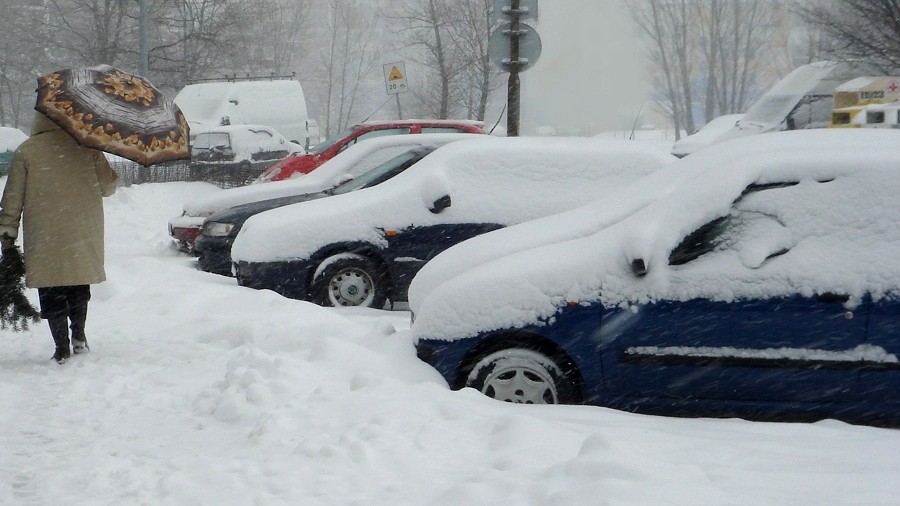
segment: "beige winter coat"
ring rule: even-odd
[[[106,279],[104,267],[104,221],[102,197],[112,195],[115,191],[118,178],[101,151],[82,147],[56,124],[40,113],[36,113],[31,136],[19,146],[13,157],[0,205],[0,234],[5,233],[17,238],[21,219],[24,237],[22,242],[26,268],[26,286],[34,288],[81,285],[99,283]]]

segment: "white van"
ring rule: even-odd
[[[174,100],[186,117],[193,134],[226,125],[263,125],[273,128],[288,140],[305,147],[309,142],[309,136],[307,110],[303,89],[299,82],[285,79],[275,80],[207,82],[187,85],[178,94]]]

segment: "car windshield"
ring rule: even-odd
[[[355,131],[359,129],[361,125],[356,125],[340,132],[334,136],[328,138],[318,143],[315,147],[310,150],[310,154],[321,154],[331,147],[339,141],[345,138]]]
[[[209,150],[217,146],[223,146],[228,147],[230,144],[229,135],[226,133],[203,133],[197,135],[193,143],[192,149],[197,150]]]
[[[436,149],[437,148],[417,148],[405,152],[366,172],[354,179],[346,182],[334,188],[331,192],[336,195],[345,193],[370,186],[374,186],[391,178],[402,172]]]
[[[767,95],[754,105],[746,114],[742,120],[744,122],[773,123],[777,123],[784,119],[786,115],[799,101],[801,97],[794,95]]]

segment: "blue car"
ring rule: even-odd
[[[452,389],[472,387],[495,399],[519,403],[585,403],[637,412],[692,416],[738,416],[752,419],[807,420],[834,418],[855,422],[896,425],[900,420],[900,201],[900,173],[895,162],[900,155],[896,132],[818,130],[770,134],[722,143],[677,161],[669,172],[654,174],[626,189],[619,198],[485,235],[444,252],[421,271],[410,288],[414,338],[419,358],[437,368]]]
[[[273,290],[286,296],[329,306],[385,307],[386,302],[406,302],[408,285],[422,266],[445,249],[463,241],[500,228],[571,208],[615,192],[623,186],[672,163],[676,158],[657,151],[647,152],[634,144],[592,139],[556,139],[496,138],[472,135],[473,139],[445,145],[400,174],[376,186],[326,198],[285,206],[259,213],[247,219],[232,246],[231,253],[237,280],[241,286]]]
[[[346,193],[379,184],[397,175],[413,165],[435,150],[436,146],[422,146],[407,151],[336,187],[318,192],[314,192],[253,202],[225,209],[212,214],[203,222],[201,234],[194,243],[194,250],[198,257],[198,265],[202,270],[227,276],[231,274],[231,245],[246,220],[257,213],[288,205]]]

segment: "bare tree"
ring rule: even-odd
[[[288,74],[297,67],[298,55],[303,54],[310,41],[307,32],[309,14],[312,0],[256,0],[241,3],[239,30],[234,33],[234,45],[243,50],[236,56],[245,61],[246,72],[252,75],[262,75],[268,73],[280,75]]]
[[[243,12],[239,4],[231,0],[161,0],[151,8],[155,28],[150,55],[150,76],[159,76],[162,83],[176,89],[193,80],[204,77],[219,77],[232,75],[237,71],[233,62],[235,55],[241,52],[232,36],[240,33]]]
[[[707,122],[719,115],[744,111],[748,105],[749,93],[755,83],[761,67],[760,56],[772,34],[778,12],[770,1],[750,0],[739,1],[727,0],[709,0],[695,6],[701,34],[700,44],[706,76],[704,115]]]
[[[436,86],[432,87],[428,84],[415,93],[425,108],[428,115],[439,118],[448,118],[451,113],[451,107],[454,101],[452,95],[455,81],[463,70],[465,66],[450,48],[448,29],[452,21],[452,9],[457,7],[444,0],[403,0],[395,12],[385,15],[398,25],[404,27],[401,31],[407,35],[410,47],[417,50],[413,55],[413,60],[419,61],[430,75],[425,78],[431,82],[436,82]]]
[[[60,55],[68,60],[66,66],[103,63],[113,65],[119,64],[126,47],[125,37],[131,27],[128,21],[128,11],[136,9],[137,3],[117,0],[48,0],[45,4],[49,12],[45,22],[56,39],[56,45],[65,51]]]
[[[690,0],[630,0],[628,3],[639,28],[647,38],[650,58],[658,71],[654,78],[656,88],[662,90],[664,101],[675,128],[675,137],[679,140],[682,129],[692,133],[694,128],[691,78],[693,74],[694,58],[689,46],[697,37]]]
[[[468,118],[484,120],[490,94],[501,85],[500,71],[490,60],[487,46],[492,26],[492,0],[463,0],[455,9],[455,15],[447,28],[455,53],[462,58],[462,68],[457,85],[462,92],[459,98]]]
[[[694,132],[697,107],[702,109],[704,123],[722,114],[741,112],[747,108],[755,90],[762,67],[769,65],[762,57],[769,52],[774,35],[780,27],[777,22],[781,12],[774,0],[627,0],[639,28],[646,38],[650,58],[657,71],[654,84],[661,92],[662,98],[675,127],[677,140],[681,131]]]
[[[885,73],[889,73],[900,67],[900,0],[831,0],[827,2],[815,2],[805,3],[794,6],[794,10],[810,24],[824,31],[832,44],[825,51],[836,59],[850,59],[864,61]]]
[[[47,64],[46,43],[40,41],[46,36],[44,23],[45,13],[43,7],[27,0],[13,0],[2,6],[8,11],[17,14],[0,17],[0,125],[21,127],[30,123],[32,116],[31,111],[34,105],[36,77],[46,71]]]
[[[345,128],[351,123],[356,114],[356,104],[367,76],[371,75],[375,67],[376,53],[373,21],[376,13],[358,0],[327,0],[328,11],[325,15],[324,31],[319,40],[324,43],[320,56],[319,98],[325,115],[324,129],[329,135]]]

